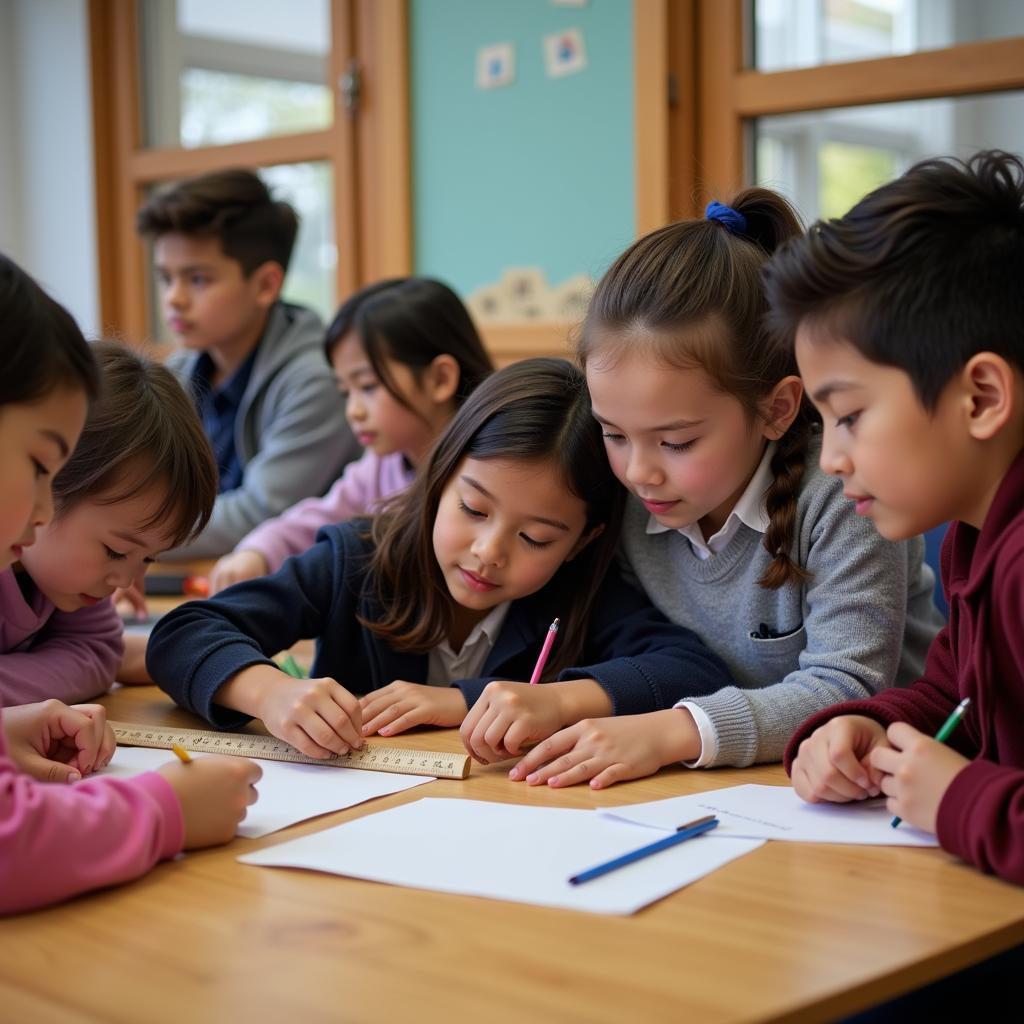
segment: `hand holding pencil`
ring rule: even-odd
[[[953,779],[970,764],[969,760],[945,745],[945,741],[965,710],[965,706],[953,720],[953,715],[933,739],[906,723],[895,723],[889,727],[886,734],[890,747],[877,747],[870,755],[872,766],[884,773],[881,788],[888,798],[887,808],[897,816],[894,827],[902,820],[915,827],[932,833],[936,832],[939,805]]]

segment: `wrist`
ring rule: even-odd
[[[661,719],[655,732],[659,760],[662,765],[696,760],[701,755],[702,743],[699,730],[692,714],[684,707],[677,707],[654,713]]]
[[[268,687],[274,685],[281,673],[275,668],[265,665],[255,665],[242,670],[227,680],[216,692],[214,699],[217,704],[261,719]]]
[[[610,717],[613,713],[612,702],[603,688],[595,679],[579,679],[547,684],[556,699],[561,728],[572,725],[586,718]]]

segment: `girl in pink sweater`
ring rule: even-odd
[[[211,578],[211,591],[215,593],[236,582],[278,571],[286,558],[310,548],[320,527],[373,512],[382,500],[404,489],[412,480],[417,465],[464,400],[493,368],[465,307],[453,291],[441,282],[426,278],[408,277],[381,281],[356,293],[342,305],[326,333],[325,351],[346,402],[346,414],[355,435],[367,450],[361,459],[350,464],[325,496],[306,499],[250,532],[231,553],[218,561]]]
[[[9,708],[0,718],[0,913],[20,911],[58,901],[84,891],[129,880],[183,849],[228,841],[254,799],[260,768],[241,758],[202,758],[187,766],[177,762],[128,780],[103,778],[79,781],[107,763],[116,747],[102,707],[95,705],[68,706],[53,700]],[[0,571],[24,559],[40,532],[46,529],[54,515],[53,483],[80,438],[90,401],[99,394],[100,380],[94,358],[72,318],[11,261],[0,255],[0,478]],[[7,624],[6,598],[0,604],[0,624]]]

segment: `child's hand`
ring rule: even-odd
[[[140,621],[144,621],[148,616],[148,612],[144,589],[144,576],[140,575],[127,588],[117,588],[112,595],[113,602],[119,614],[125,617],[133,615]]]
[[[361,749],[365,744],[361,734],[362,714],[358,699],[336,681],[328,677],[296,679],[283,672],[263,666],[256,666],[258,695],[249,705],[241,708],[261,718],[268,730],[309,756],[323,758],[346,754],[352,749]],[[246,675],[249,670],[243,670],[235,679]]]
[[[653,713],[582,721],[555,734],[538,745],[508,773],[512,781],[526,780],[529,785],[547,784],[552,787],[565,787],[589,780],[592,789],[604,788],[617,782],[651,775],[664,765],[696,758],[700,754],[701,741],[695,722],[687,710],[673,708]]]
[[[4,710],[2,721],[9,755],[22,771],[43,782],[73,782],[105,766],[110,761],[116,747],[115,735],[106,723],[106,710],[96,703],[69,706],[52,699],[38,703],[11,707]]]
[[[161,766],[158,770],[171,785],[182,807],[185,831],[184,847],[190,849],[226,843],[234,837],[238,825],[246,815],[248,806],[256,802],[258,795],[254,785],[262,775],[262,768],[246,758],[227,756],[201,756],[186,764],[176,761]]]
[[[402,681],[395,681],[364,696],[359,701],[365,721],[361,730],[364,737],[378,732],[382,736],[395,735],[417,725],[454,726],[461,724],[467,710],[465,698],[457,687],[443,687],[418,684]]]
[[[475,759],[484,764],[507,759],[520,753],[522,746],[546,738],[576,717],[566,707],[563,699],[571,696],[574,681],[537,685],[505,681],[494,681],[488,684],[461,724],[461,736],[466,749]]]
[[[259,577],[268,574],[269,567],[263,555],[253,550],[241,550],[221,557],[216,563],[209,577],[210,597],[238,582]]]
[[[791,777],[795,792],[807,802],[848,802],[878,796],[881,791],[882,772],[872,766],[869,756],[874,749],[888,746],[885,728],[872,718],[856,715],[845,715],[834,718],[816,730],[800,744],[798,755],[792,766]]]
[[[951,782],[970,762],[957,752],[925,735],[906,723],[895,723],[888,728],[886,735],[890,746],[878,746],[870,754],[871,765],[882,774],[881,789],[888,797],[887,809],[915,827],[934,833],[939,805]]]

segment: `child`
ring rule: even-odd
[[[493,368],[465,307],[452,290],[440,282],[425,278],[407,277],[383,281],[360,290],[342,305],[326,333],[325,352],[346,403],[346,417],[366,453],[349,466],[324,498],[307,498],[280,516],[259,526],[238,543],[234,553],[219,560],[211,576],[212,594],[236,582],[277,571],[287,556],[300,553],[312,546],[319,527],[372,512],[380,502],[408,486],[421,459],[462,402]]]
[[[115,748],[101,707],[69,708],[55,700],[5,710],[0,721],[0,913],[20,911],[135,877],[183,849],[228,841],[256,795],[253,786],[261,770],[242,758],[202,758],[187,766],[176,762],[129,780],[95,778],[71,786],[37,782],[34,778],[73,781],[106,764]],[[30,550],[37,530],[45,528],[53,512],[51,485],[74,446],[100,382],[92,355],[71,317],[10,261],[0,255],[0,451],[0,569]],[[0,605],[0,623],[7,619]]]
[[[172,355],[166,363],[192,391],[218,464],[220,492],[209,524],[197,539],[163,555],[168,561],[224,555],[253,528],[306,496],[320,494],[358,452],[322,352],[322,326],[314,312],[278,299],[297,231],[298,219],[289,204],[274,200],[256,173],[231,169],[183,181],[155,194],[138,213],[139,233],[152,240],[161,301],[168,326],[183,350]]]
[[[5,703],[21,703],[50,698],[81,700],[106,691],[114,680],[124,652],[122,621],[109,598],[116,589],[140,582],[148,564],[165,550],[183,544],[207,522],[216,494],[216,468],[193,406],[169,370],[120,346],[100,344],[93,347],[101,370],[101,395],[92,405],[75,452],[53,482],[54,520],[38,530],[35,544],[25,550],[12,568],[0,571],[0,600],[4,615],[0,628],[0,695]]]
[[[457,725],[491,680],[528,679],[549,624],[558,616],[562,625],[545,677],[559,685],[519,685],[518,717],[494,721],[490,745],[470,748],[482,762],[505,756],[531,741],[585,715],[633,712],[670,705],[682,693],[714,691],[729,679],[723,667],[689,632],[672,626],[609,569],[618,532],[622,499],[607,467],[580,374],[564,359],[532,359],[508,367],[484,381],[453,418],[412,485],[375,520],[324,527],[314,548],[287,561],[275,575],[241,583],[209,601],[188,603],[162,618],[151,635],[147,664],[152,676],[175,700],[222,728],[233,728],[256,716],[276,735],[316,758],[360,747],[369,733],[389,735],[418,724]],[[312,679],[293,679],[277,668],[268,656],[308,637],[319,637]],[[360,704],[349,689],[367,693]]]
[[[1024,884],[1024,735],[1021,730],[1024,669],[1021,598],[1024,593],[1024,303],[1024,164],[1018,157],[986,151],[967,161],[926,160],[868,196],[841,219],[817,225],[808,239],[786,250],[768,276],[774,316],[795,341],[797,359],[826,424],[821,467],[841,478],[851,504],[887,538],[903,538],[953,519],[942,553],[942,580],[950,605],[950,622],[932,645],[924,671],[911,687],[830,708],[800,725],[785,754],[795,789],[804,799],[843,802],[886,793],[890,810],[911,825],[936,833],[943,848],[985,871]],[[965,718],[943,746],[930,738],[964,696],[972,700]]]
[[[575,726],[532,751],[513,771],[512,779],[563,786],[589,779],[596,788],[680,761],[697,768],[781,760],[786,740],[809,712],[913,679],[940,624],[920,538],[897,545],[883,541],[843,498],[841,484],[816,470],[819,440],[791,352],[768,341],[761,270],[776,245],[799,234],[799,222],[783,198],[760,188],[742,192],[729,207],[712,202],[705,219],[669,225],[634,243],[605,274],[592,301],[579,346],[596,417],[603,426],[609,461],[620,482],[632,493],[624,521],[623,555],[654,603],[668,618],[696,631],[727,663],[737,684],[655,715]]]

